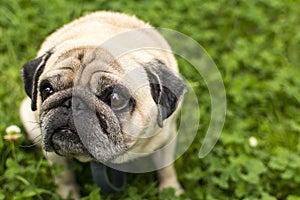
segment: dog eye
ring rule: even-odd
[[[120,111],[127,107],[129,102],[129,98],[127,98],[121,94],[117,93],[118,92],[113,92],[110,96],[110,105],[112,109],[116,111]]]
[[[46,100],[48,97],[54,93],[54,89],[53,88],[49,82],[45,82],[41,84],[40,91],[42,99],[42,101]]]
[[[109,105],[113,111],[120,112],[132,110],[135,106],[135,101],[131,95],[130,91],[125,87],[121,85],[110,85],[103,90],[100,95],[96,95],[99,99]]]

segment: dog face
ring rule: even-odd
[[[44,150],[64,156],[69,156],[84,160],[94,159],[103,162],[112,161],[123,156],[123,161],[129,159],[125,156],[128,151],[140,151],[140,147],[142,143],[147,151],[153,150],[167,141],[160,133],[169,118],[176,109],[185,91],[185,86],[181,78],[174,73],[162,60],[149,51],[127,54],[117,59],[105,48],[77,47],[66,51],[58,51],[54,48],[32,61],[24,65],[22,70],[25,90],[32,101],[32,110],[37,110],[41,126]],[[161,137],[160,143],[147,148],[146,143],[154,137]],[[143,59],[139,58],[143,54]]]

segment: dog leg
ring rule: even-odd
[[[55,153],[44,152],[45,155],[49,164],[52,165],[62,166],[64,170],[59,176],[54,176],[54,181],[55,183],[58,187],[56,191],[63,199],[67,199],[71,197],[71,199],[78,200],[80,199],[79,188],[79,187],[76,182],[74,172],[69,168],[68,163],[68,159],[64,157],[56,155]]]
[[[159,183],[159,191],[161,191],[166,188],[170,187],[175,189],[176,196],[177,195],[181,195],[184,191],[181,186],[177,178],[176,170],[175,170],[173,162],[172,163],[174,156],[176,146],[176,142],[172,142],[172,144],[167,144],[170,146],[164,150],[162,150],[160,160],[166,163],[171,163],[171,164],[157,171],[158,175]],[[176,126],[174,122],[171,126],[172,128],[166,130],[174,131],[172,132],[176,135]]]
[[[159,170],[158,169],[159,185],[159,191],[161,191],[166,188],[170,188],[170,187],[175,189],[175,194],[178,195],[182,194],[184,191],[181,186],[177,178],[177,175],[173,164],[170,165]]]
[[[45,157],[46,157],[49,164],[51,165],[55,164],[59,166],[63,166],[64,170],[59,176],[55,176],[54,180],[57,187],[58,185],[57,192],[63,199],[67,199],[70,194],[72,199],[79,199],[80,197],[79,192],[79,188],[76,183],[74,173],[70,170],[68,166],[68,159],[57,155],[53,153],[48,153],[44,152]],[[31,101],[28,97],[22,101],[20,109],[20,117],[26,132],[30,140],[35,144],[41,148],[42,147],[41,138],[41,132],[37,120],[36,114],[30,109],[31,105]]]

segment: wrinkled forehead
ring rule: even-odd
[[[90,48],[77,48],[60,54],[55,52],[53,53],[47,63],[40,80],[47,79],[52,79],[58,76],[65,81],[74,82],[71,84],[76,85],[85,86],[90,85],[97,86],[101,82],[107,84],[119,83],[128,87],[128,89],[132,88],[136,88],[142,85],[148,84],[148,80],[147,75],[144,69],[144,65],[154,59],[158,55],[158,51],[151,51],[139,50],[123,54],[118,57],[114,56],[106,50],[101,48]],[[65,76],[68,80],[64,79]]]
[[[110,53],[102,49],[90,47],[79,47],[66,51],[57,51],[54,49],[52,54],[47,63],[45,68],[44,73],[49,76],[54,75],[58,71],[66,69],[73,71],[75,73],[82,72],[88,65],[90,69],[99,70],[97,69],[110,70],[112,73],[116,68],[110,66],[114,65],[115,60]]]

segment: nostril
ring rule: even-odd
[[[71,108],[72,104],[72,102],[71,98],[67,99],[63,104],[63,106],[67,108]]]
[[[84,101],[79,98],[73,98],[73,103],[72,101],[73,105],[73,109],[78,110],[76,111],[85,110],[87,109],[87,106]]]

